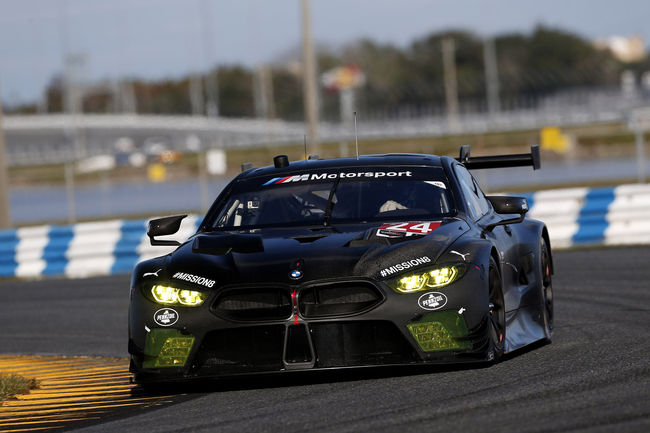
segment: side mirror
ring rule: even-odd
[[[151,246],[176,246],[180,245],[180,242],[173,240],[158,240],[153,237],[158,236],[162,236],[174,234],[179,230],[181,222],[188,215],[175,215],[177,216],[172,216],[149,220],[147,234],[150,239]]]
[[[495,227],[501,225],[515,224],[523,221],[527,212],[528,212],[529,208],[527,201],[524,197],[498,196],[486,196],[492,205],[496,213],[501,214],[519,214],[519,216],[515,218],[504,219],[498,222],[490,224],[485,227],[485,230],[490,231]]]

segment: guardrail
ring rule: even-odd
[[[137,262],[171,252],[175,247],[152,247],[146,234],[146,220],[115,220],[102,222],[82,223],[70,226],[42,226],[0,231],[0,277],[13,277],[30,278],[48,276],[82,277],[129,273]],[[552,248],[557,249],[586,245],[650,244],[650,185],[642,184],[603,188],[578,188],[542,191],[525,195],[531,208],[528,216],[547,222]],[[178,233],[171,238],[183,240],[195,232],[200,221],[198,215],[191,215],[184,220]]]
[[[13,115],[4,117],[8,166],[21,166],[62,163],[89,157],[116,153],[115,142],[127,136],[141,145],[148,138],[160,141],[171,149],[186,152],[189,135],[198,137],[205,147],[226,148],[256,147],[287,143],[302,143],[306,127],[303,122],[279,120],[220,118],[178,115],[98,114],[50,114],[46,115]],[[462,113],[452,125],[446,115],[440,114],[408,118],[362,119],[358,132],[359,139],[445,136],[451,134],[470,134],[540,128],[548,125],[565,126],[604,122],[624,121],[628,110],[642,103],[641,99],[622,100],[626,104],[581,104],[576,106],[552,104],[534,109],[503,111],[493,115],[481,112]],[[319,123],[319,139],[324,142],[349,141],[354,139],[354,129],[345,124],[324,121]],[[75,133],[84,138],[82,145],[74,140]]]

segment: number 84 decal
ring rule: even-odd
[[[378,229],[376,235],[380,237],[384,237],[393,238],[409,236],[423,236],[428,234],[440,226],[442,222],[403,222],[401,223],[390,223],[381,225]]]

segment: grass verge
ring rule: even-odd
[[[24,394],[29,393],[30,390],[38,388],[39,385],[37,380],[33,378],[26,378],[17,374],[6,374],[0,373],[0,406],[6,400],[10,399],[19,394]]]

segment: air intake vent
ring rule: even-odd
[[[285,329],[285,325],[271,325],[219,330],[207,333],[197,354],[195,370],[200,374],[223,374],[268,371],[279,371],[282,367],[282,352]]]
[[[278,155],[273,158],[273,160],[275,168],[281,168],[288,167],[290,163],[287,155]]]
[[[302,290],[299,295],[299,306],[301,314],[307,318],[355,314],[368,310],[382,302],[383,297],[376,287],[371,284],[362,282],[347,282],[311,287]]]
[[[310,325],[312,332],[312,339],[317,358],[316,367],[323,368],[334,367],[413,363],[417,360],[416,355],[410,345],[393,323],[381,321],[358,321],[360,322],[316,323]]]
[[[279,288],[242,288],[228,290],[219,295],[213,304],[212,311],[217,315],[225,319],[235,321],[257,321],[280,320],[287,319],[292,313],[292,306],[290,297],[287,290]]]

